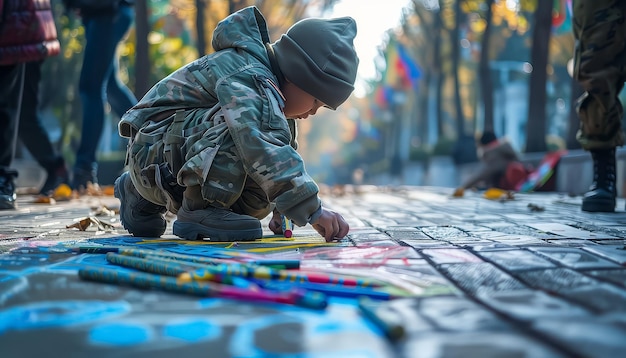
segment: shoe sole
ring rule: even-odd
[[[17,205],[14,203],[0,202],[0,210],[11,210],[16,209]]]
[[[197,223],[181,222],[177,220],[173,225],[173,234],[187,240],[201,240],[208,237],[210,241],[223,242],[246,241],[252,241],[263,237],[263,232],[261,228],[242,230],[226,230],[210,228]]]
[[[123,219],[124,215],[123,205],[122,204],[123,198],[126,194],[124,186],[124,183],[121,183],[122,175],[115,180],[114,186],[114,196],[120,200],[120,220],[124,228],[135,237],[161,237],[165,231],[166,227],[158,227],[155,231],[151,231],[141,232],[128,227]],[[124,174],[127,176],[129,174]]]
[[[581,208],[582,211],[591,212],[615,212],[616,201],[609,199],[607,200],[601,200],[585,201],[583,200]]]

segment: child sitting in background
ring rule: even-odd
[[[481,160],[480,166],[477,171],[470,176],[460,187],[455,190],[453,196],[463,196],[464,190],[470,188],[481,185],[487,188],[497,188],[507,190],[515,190],[517,185],[525,179],[527,174],[527,170],[521,162],[516,152],[507,140],[499,140],[493,131],[484,131],[477,144],[477,151],[478,156]]]

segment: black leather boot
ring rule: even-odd
[[[594,150],[590,151],[593,159],[594,171],[594,179],[589,191],[584,194],[582,202],[582,210],[589,212],[614,212],[616,203],[616,165],[615,148],[610,149]]]

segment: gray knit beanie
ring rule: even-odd
[[[354,84],[359,60],[354,49],[353,42],[357,30],[355,21],[349,17],[331,19],[311,18],[302,20],[296,23],[272,45],[281,70],[288,80],[312,96],[334,109],[343,103],[350,95],[354,89]]]

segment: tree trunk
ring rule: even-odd
[[[493,84],[491,76],[490,64],[490,60],[489,56],[490,52],[491,33],[492,27],[492,9],[494,0],[486,0],[487,11],[485,15],[486,25],[483,35],[480,57],[479,68],[481,94],[483,105],[484,118],[483,125],[483,131],[487,130],[494,131]]]
[[[430,86],[432,80],[432,76],[429,70],[425,72],[421,80],[420,88],[422,89],[418,93],[418,106],[416,110],[419,112],[418,117],[418,127],[417,132],[421,143],[428,143],[429,124],[429,120]]]
[[[452,72],[454,84],[454,100],[456,119],[456,129],[458,138],[462,137],[465,133],[464,126],[465,119],[464,119],[460,89],[459,77],[460,57],[460,30],[462,15],[461,4],[462,0],[457,0],[454,5],[455,21],[454,29],[450,32],[452,51]]]
[[[433,60],[434,70],[433,81],[435,81],[436,91],[435,105],[436,107],[435,111],[436,115],[437,131],[437,137],[440,138],[444,136],[443,123],[442,97],[443,95],[444,77],[442,65],[443,59],[441,53],[441,42],[442,32],[444,30],[441,11],[437,11],[435,18],[435,33],[433,54],[434,62]]]
[[[552,15],[552,9],[553,5],[552,1],[539,1],[534,17],[535,21],[532,37],[531,61],[533,68],[530,78],[529,95],[529,107],[526,131],[526,152],[543,152],[547,150],[546,139],[546,108],[547,96],[546,91],[547,73],[547,69],[549,54],[549,44],[551,35]]]
[[[246,4],[245,0],[229,0],[229,14],[231,14],[237,11],[245,6]],[[284,5],[289,9],[294,8],[294,4],[293,3],[289,5]],[[262,4],[257,4],[258,7],[262,8]]]
[[[197,41],[196,46],[198,53],[199,58],[206,55],[205,19],[205,0],[195,0],[196,12],[196,33]]]
[[[144,96],[151,86],[150,80],[151,66],[149,55],[149,51],[148,36],[150,29],[148,17],[148,4],[147,0],[137,0],[135,4],[136,53],[135,64],[135,94],[138,99]]]

